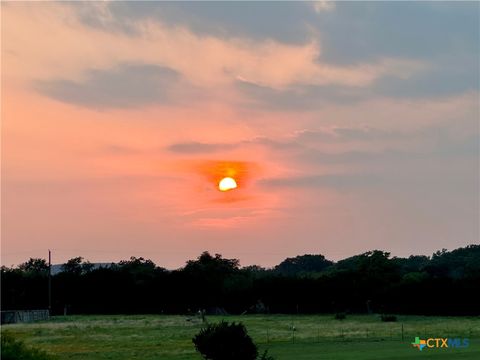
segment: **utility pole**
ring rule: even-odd
[[[48,303],[49,317],[51,314],[52,305],[51,282],[51,252],[49,248],[48,253],[49,268],[48,279]]]

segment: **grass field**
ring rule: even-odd
[[[209,316],[207,321],[214,322],[222,320],[243,322],[256,343],[263,349],[269,349],[269,354],[274,356],[276,360],[353,359],[480,359],[480,317],[434,317],[400,316],[397,322],[389,323],[381,322],[378,316],[370,315],[349,316],[345,321],[334,320],[332,315],[289,316],[285,315],[249,315],[247,316]],[[149,315],[133,316],[122,316],[78,316],[54,317],[51,321],[28,324],[5,325],[2,329],[25,341],[29,345],[35,346],[56,355],[59,360],[68,359],[80,359],[151,360],[155,359],[172,360],[201,359],[194,349],[191,339],[202,326],[199,320],[195,318],[188,321],[186,316]],[[425,349],[421,352],[410,345],[416,335],[422,338],[435,337],[466,337],[470,339],[470,346],[465,349],[439,348]],[[404,336],[402,341],[402,323]]]

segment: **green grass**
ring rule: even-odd
[[[207,316],[210,322],[225,320],[243,322],[256,343],[263,349],[269,349],[269,353],[277,360],[353,359],[480,359],[480,317],[437,317],[399,316],[397,322],[389,323],[381,322],[378,316],[370,315],[347,316],[346,320],[335,320],[333,315],[290,316],[286,315],[249,315],[247,316]],[[9,325],[3,326],[2,331],[6,331],[30,345],[56,355],[58,360],[75,359],[102,359],[129,360],[135,359],[148,360],[158,359],[167,360],[201,360],[200,356],[196,354],[191,340],[201,327],[200,320],[186,321],[186,316],[147,315],[125,316],[78,316],[56,317],[48,322]],[[415,336],[425,337],[470,337],[470,346],[465,349],[425,349],[421,352],[410,345]],[[404,328],[404,341],[401,337],[402,323]],[[292,332],[292,325],[296,330]]]

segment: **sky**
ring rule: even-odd
[[[241,265],[273,266],[287,257],[305,254],[322,254],[333,261],[377,248],[396,255],[429,254],[443,248],[451,249],[479,242],[479,2],[250,2],[246,3],[224,2],[1,2],[2,198],[1,258],[3,265],[19,264],[31,257],[46,257],[49,248],[55,264],[79,255],[92,262],[108,262],[142,256],[166,268],[176,269],[205,250],[240,260]],[[238,188],[225,192],[218,191],[218,181],[226,175],[235,178]]]

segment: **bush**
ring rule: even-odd
[[[273,357],[268,355],[268,350],[265,350],[261,357],[260,356],[259,360],[276,360]]]
[[[394,315],[382,314],[381,316],[381,320],[384,322],[396,322],[397,320],[397,319],[396,315]]]
[[[342,312],[338,313],[335,314],[335,319],[338,320],[342,320],[346,319],[346,313]]]
[[[50,360],[52,359],[48,354],[43,351],[36,349],[28,347],[21,341],[15,339],[14,337],[7,333],[2,332],[1,337],[1,360]]]
[[[223,321],[216,324],[210,324],[203,328],[192,340],[195,345],[196,350],[201,353],[204,359],[215,360],[253,360],[257,359],[258,353],[257,347],[247,333],[245,326],[243,324],[234,322],[230,324]],[[262,358],[269,359],[265,353]]]

